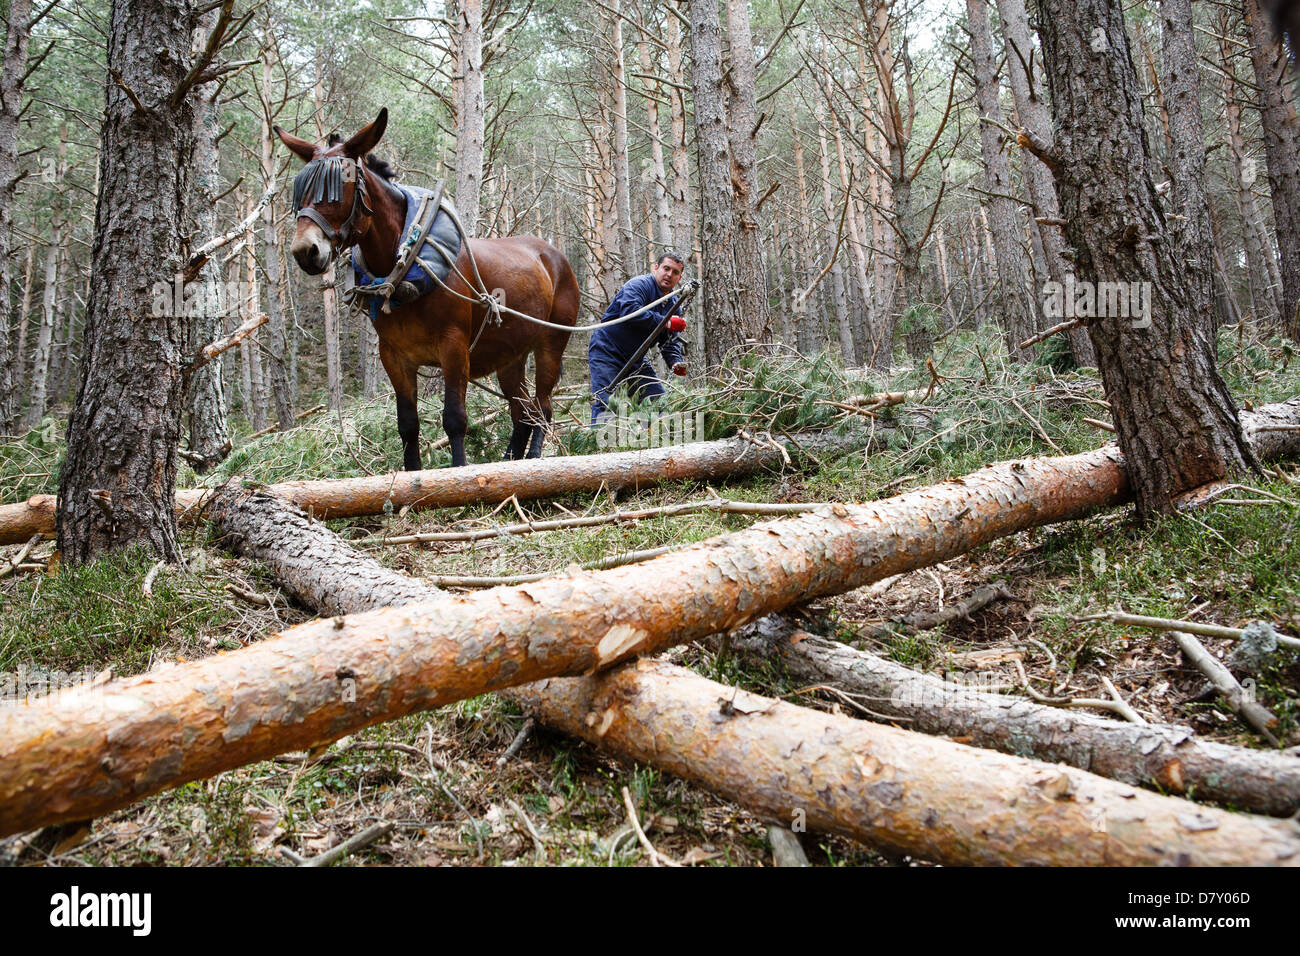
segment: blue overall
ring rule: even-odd
[[[590,337],[588,353],[589,369],[593,396],[592,425],[604,413],[613,390],[614,378],[646,339],[676,309],[677,299],[673,298],[631,320],[614,326],[597,329]],[[608,321],[635,311],[662,297],[664,293],[650,273],[629,280],[619,291],[605,312],[602,321]],[[647,355],[638,367],[633,369],[626,378],[630,393],[637,401],[663,395],[665,390]],[[655,342],[669,368],[683,361],[683,350],[679,335],[665,329]]]

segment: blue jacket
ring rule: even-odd
[[[678,303],[675,297],[633,319],[615,326],[597,329],[590,337],[589,353],[598,351],[618,357],[620,362],[626,362],[657,326],[672,314]],[[602,321],[618,318],[661,298],[664,294],[650,273],[632,279],[621,288],[605,312]],[[682,344],[679,335],[665,329],[656,342],[665,362],[670,367],[684,360]]]

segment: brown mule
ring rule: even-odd
[[[490,323],[485,306],[465,301],[440,287],[374,318],[381,360],[396,392],[397,416],[406,470],[420,470],[417,371],[423,365],[442,367],[445,383],[443,425],[450,442],[453,465],[465,465],[464,438],[468,422],[465,403],[468,381],[495,373],[502,393],[508,397],[513,430],[506,458],[539,457],[546,424],[552,420],[552,393],[559,378],[563,353],[571,333],[539,325],[502,311],[500,325]],[[384,164],[365,161],[385,132],[387,109],[347,141],[318,146],[274,127],[282,142],[305,162],[341,157],[336,201],[314,201],[310,194],[303,197],[291,251],[301,268],[311,276],[323,273],[336,253],[359,243],[365,262],[380,277],[393,270],[406,216],[406,197],[380,173]],[[478,299],[460,276],[475,277],[465,245],[471,247],[483,283],[508,309],[571,328],[579,315],[579,287],[565,255],[536,236],[493,239],[472,239],[462,246],[455,269],[444,281],[455,292]],[[536,386],[532,400],[523,386],[528,353],[535,358]],[[317,198],[333,196],[329,189],[317,189]]]

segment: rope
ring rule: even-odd
[[[446,292],[473,306],[481,306],[487,309],[487,317],[474,339],[475,344],[487,324],[500,325],[503,312],[537,325],[541,325],[548,329],[557,329],[561,332],[593,332],[629,321],[680,294],[675,291],[663,295],[635,311],[623,316],[589,325],[562,325],[514,310],[504,304],[494,295],[489,292],[478,268],[478,263],[464,226],[451,203],[439,203],[439,208],[446,212],[460,234],[461,244],[469,261],[469,268],[474,275],[474,282],[470,281],[456,264],[456,258],[436,239],[428,238],[420,245],[430,245],[450,264],[452,269],[460,279],[473,292],[473,297],[459,293],[444,281],[424,260],[416,258],[415,263]],[[389,284],[373,286],[356,286],[354,290],[357,299],[371,294]],[[469,349],[474,350],[472,344]]]

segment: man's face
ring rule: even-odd
[[[681,281],[683,264],[671,258],[664,258],[654,269],[652,273],[660,289],[666,293],[671,292]]]

